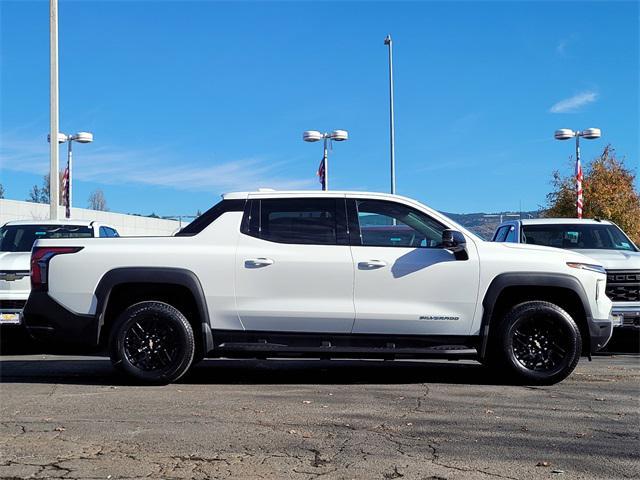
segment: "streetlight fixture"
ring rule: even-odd
[[[68,185],[67,189],[68,193],[66,217],[69,218],[72,204],[72,169],[73,165],[72,160],[72,146],[73,142],[82,143],[89,143],[93,142],[93,134],[89,132],[79,132],[75,134],[69,135],[58,133],[58,143],[68,143],[68,164],[67,162],[68,177],[67,181]],[[50,135],[48,135],[48,141],[50,141]]]
[[[320,131],[310,130],[303,133],[303,140],[306,142],[316,142],[322,140],[324,141],[323,158],[318,171],[322,185],[324,191],[328,190],[328,142],[333,141],[344,141],[348,140],[348,132],[345,130],[335,130],[329,133],[321,133]]]
[[[390,103],[389,107],[390,123],[390,168],[391,194],[395,194],[396,190],[395,167],[395,139],[394,116],[394,94],[393,71],[393,47],[391,35],[387,35],[383,43],[388,46],[389,81],[389,97]]]
[[[576,168],[575,172],[576,180],[577,200],[576,204],[577,210],[577,218],[582,219],[583,203],[583,191],[582,187],[583,175],[580,159],[580,146],[579,141],[580,137],[587,139],[596,139],[601,137],[601,130],[598,128],[588,128],[582,131],[574,131],[567,128],[556,130],[554,134],[555,139],[560,140],[567,140],[575,137],[576,141]]]

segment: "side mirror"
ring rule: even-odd
[[[442,244],[444,248],[452,252],[458,260],[467,260],[468,256],[466,246],[466,239],[462,233],[456,230],[447,229],[442,232]]]

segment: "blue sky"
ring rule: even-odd
[[[350,141],[337,144],[330,154],[331,189],[389,190],[387,50],[382,41],[387,33],[393,34],[395,63],[397,190],[443,211],[461,212],[535,209],[544,202],[553,168],[569,172],[573,143],[553,141],[554,129],[600,127],[604,138],[583,143],[583,159],[590,159],[610,142],[633,169],[639,166],[639,2],[264,2],[60,1],[60,33],[61,131],[93,131],[95,143],[74,147],[74,205],[84,207],[92,189],[103,188],[111,211],[186,215],[208,208],[225,191],[263,187],[320,189],[316,174],[322,145],[302,143],[302,130],[349,129]],[[48,168],[48,1],[0,1],[0,179],[8,198],[23,200]]]

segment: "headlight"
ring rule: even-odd
[[[576,262],[566,262],[567,266],[574,268],[582,269],[592,271],[598,273],[605,274],[606,276],[606,271],[603,266],[599,265],[582,263]]]

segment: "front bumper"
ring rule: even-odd
[[[34,339],[50,344],[81,347],[92,349],[98,346],[100,328],[98,318],[92,315],[80,315],[70,311],[55,301],[45,292],[31,292],[23,312],[24,324],[28,332]]]
[[[615,327],[620,328],[640,329],[640,304],[631,306],[627,305],[621,305],[614,302],[613,309],[613,313],[614,315],[622,317],[622,324]]]
[[[592,355],[605,347],[611,338],[613,331],[615,321],[611,314],[608,319],[592,319],[588,322],[591,340],[590,343]]]

